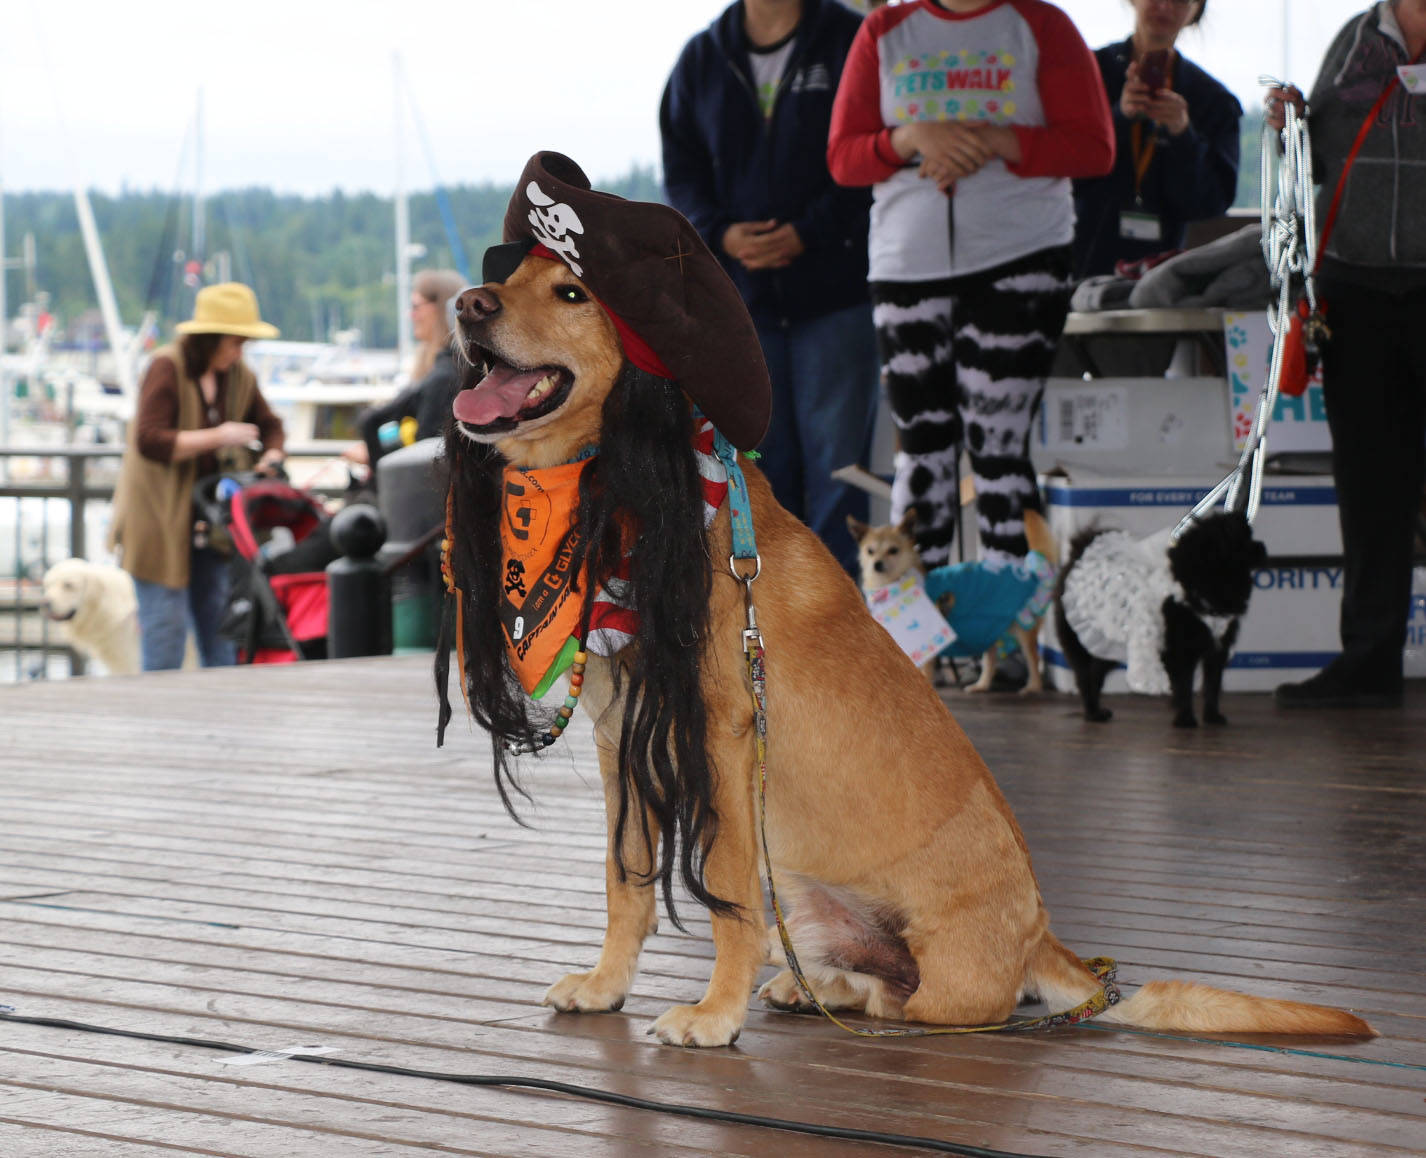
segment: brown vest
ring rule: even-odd
[[[173,588],[188,587],[193,523],[193,490],[197,477],[197,457],[165,464],[144,457],[137,447],[137,422],[131,422],[115,498],[109,538],[110,549],[118,551],[120,565],[135,578]],[[170,359],[177,373],[178,416],[176,429],[182,432],[204,428],[201,388],[186,375],[181,353],[175,344],[157,350],[153,357]],[[241,360],[228,371],[223,421],[244,421],[258,392],[256,377]],[[218,449],[219,469],[226,472],[252,469],[253,455],[245,447]]]

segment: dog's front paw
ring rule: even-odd
[[[618,1011],[622,1007],[627,996],[627,987],[611,983],[607,980],[599,977],[597,972],[569,974],[549,988],[542,1000],[543,1005],[552,1007],[562,1012],[578,1012],[582,1013]]]
[[[790,970],[785,969],[763,985],[758,992],[758,998],[770,1007],[787,1012],[816,1012],[816,1006],[809,1001]]]
[[[1205,723],[1212,725],[1224,725],[1228,724],[1228,720],[1219,710],[1205,710],[1203,717]]]
[[[1177,728],[1196,728],[1198,725],[1198,721],[1192,712],[1184,711],[1176,714],[1173,720],[1173,726]]]
[[[1093,710],[1085,710],[1084,717],[1088,722],[1103,723],[1107,722],[1112,718],[1113,714],[1112,710],[1103,707]]]
[[[662,1043],[688,1047],[707,1048],[730,1045],[737,1040],[746,1014],[746,1009],[723,1010],[707,1007],[701,1002],[696,1005],[680,1005],[672,1007],[659,1017],[647,1032],[656,1035]]]

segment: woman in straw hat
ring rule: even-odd
[[[242,347],[248,339],[277,337],[278,329],[260,319],[257,298],[250,288],[237,282],[204,287],[197,295],[193,319],[177,325],[178,341],[156,351],[143,381],[116,492],[110,544],[134,580],[138,602],[143,667],[146,671],[178,668],[182,664],[190,622],[194,629],[199,657],[204,667],[235,663],[235,646],[217,633],[230,591],[226,556],[212,545],[194,510],[193,491],[196,480],[219,472],[275,470],[283,460],[283,425],[262,396],[255,375],[242,361]]]

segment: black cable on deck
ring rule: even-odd
[[[396,1075],[474,1086],[534,1089],[631,1108],[721,1123],[745,1125],[835,1139],[911,1148],[975,1158],[1038,1158],[1034,1156],[925,1137],[821,1125],[676,1103],[655,1101],[564,1082],[513,1075],[483,1075],[421,1070],[311,1054],[282,1054],[290,1060],[339,1068]],[[208,1039],[161,1034],[97,1025],[58,1018],[27,1016],[0,1010],[0,1021],[71,1030],[244,1054],[265,1052],[244,1045]]]

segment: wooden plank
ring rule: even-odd
[[[0,754],[0,897],[0,952],[0,989],[26,1010],[274,1047],[312,1036],[354,1055],[455,1070],[528,1068],[610,1088],[944,1137],[1035,1153],[1115,1156],[1167,1153],[1310,1155],[1417,1153],[1426,1120],[1425,904],[1407,883],[1426,875],[1426,798],[1411,718],[1426,701],[1414,688],[1407,711],[1306,721],[1278,717],[1265,697],[1230,697],[1231,729],[1175,733],[1157,703],[1123,699],[1109,727],[1084,725],[1067,697],[949,698],[1018,810],[1058,931],[1078,950],[1114,952],[1126,982],[1167,975],[1364,1008],[1386,1035],[1371,1043],[1296,1043],[1292,1052],[1088,1027],[1038,1036],[857,1042],[818,1020],[753,1011],[737,1048],[698,1054],[655,1046],[641,1031],[669,1002],[697,997],[710,964],[705,919],[691,909],[693,936],[654,936],[623,1015],[558,1016],[534,1004],[559,972],[592,964],[602,929],[603,817],[586,720],[528,774],[536,829],[519,829],[502,813],[482,738],[458,729],[448,750],[432,750],[428,660],[416,658],[110,680],[96,698],[79,685],[20,688],[4,702],[24,705],[12,748]],[[496,1122],[494,1153],[630,1153],[835,1153],[812,1141],[791,1149],[755,1130],[628,1121],[628,1111],[593,1110],[505,1092],[483,1098],[294,1064],[237,1077],[180,1049],[49,1031],[16,1042],[12,1025],[0,1045],[0,1100],[58,1096],[22,1133],[91,1145],[82,1106],[108,1106],[118,1145],[142,1153],[210,1135],[218,1152],[356,1153],[332,1127],[389,1136],[390,1149],[485,1146],[466,1122]],[[273,1122],[244,1110],[271,1085]],[[231,1118],[240,1129],[214,1132],[207,1123]]]
[[[238,1158],[237,1151],[197,1148],[191,1144],[167,1144],[140,1142],[119,1138],[101,1131],[84,1131],[49,1122],[17,1122],[6,1119],[0,1109],[0,1153],[31,1158],[174,1158],[175,1154],[206,1156],[217,1158]]]

